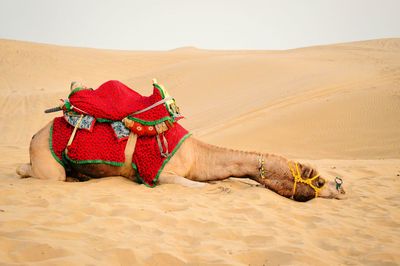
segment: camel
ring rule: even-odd
[[[205,186],[208,182],[224,180],[231,177],[242,178],[248,178],[257,182],[261,186],[273,191],[282,196],[297,201],[304,202],[317,197],[336,199],[342,199],[346,196],[340,179],[330,180],[320,176],[316,170],[308,165],[292,161],[286,158],[274,154],[240,151],[219,147],[202,142],[191,135],[182,144],[163,169],[156,184],[178,184],[196,189]],[[132,155],[137,137],[130,133],[125,150],[125,163],[121,166],[117,166],[99,163],[87,164],[79,164],[71,163],[68,169],[64,168],[53,156],[49,147],[50,132],[53,121],[49,123],[34,135],[30,143],[30,163],[24,164],[18,167],[17,174],[23,178],[32,177],[46,180],[71,181],[85,181],[91,178],[98,178],[114,176],[121,176],[137,182],[136,170],[131,166]]]

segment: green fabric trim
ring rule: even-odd
[[[65,100],[64,105],[65,107],[67,112],[70,112],[72,110],[72,106],[70,102],[68,101],[70,100],[66,101]],[[74,113],[76,113],[75,111]]]
[[[154,83],[153,85],[157,88],[162,96],[163,100],[165,97],[164,90],[162,89],[160,85]],[[171,116],[173,117],[174,115],[173,109],[172,111],[170,106],[171,105],[169,105],[165,103],[164,104],[165,108],[166,108],[170,115]],[[175,103],[175,98],[174,101]]]
[[[51,153],[55,160],[64,167],[65,167],[64,163],[61,161],[55,153],[52,146],[53,124],[52,124],[50,128],[49,146]]]
[[[173,118],[169,116],[164,117],[160,119],[151,121],[143,120],[129,116],[127,118],[131,120],[139,123],[143,125],[152,126],[153,126],[162,122],[169,121],[173,123],[174,122],[175,122]],[[100,123],[112,123],[116,121],[122,121],[120,120],[113,120],[101,118],[96,118],[96,121]]]
[[[158,171],[156,176],[153,181],[154,185],[152,186],[146,183],[140,176],[137,170],[137,167],[136,170],[137,176],[144,185],[148,187],[153,188],[155,187],[159,177],[165,166],[178,150],[185,140],[192,135],[191,133],[187,133],[178,143],[168,158],[166,158]],[[134,165],[132,162],[132,166]],[[136,165],[135,166],[136,168]]]
[[[167,121],[174,123],[175,121],[172,117],[168,116],[166,116],[160,119],[151,121],[144,120],[128,116],[127,118],[135,122],[137,122],[143,125],[152,126]],[[120,120],[113,120],[101,118],[96,118],[96,121],[100,123],[112,123],[116,121],[122,121]]]
[[[156,87],[159,91],[163,99],[165,98],[165,95],[163,90],[159,84],[154,83],[154,85],[153,83],[154,87]]]
[[[137,122],[143,125],[152,126],[153,126],[160,123],[167,121],[174,122],[174,119],[172,117],[168,116],[166,116],[160,119],[151,121],[142,120],[134,117],[128,116],[128,120],[129,119],[133,121]]]
[[[96,121],[100,123],[112,123],[116,121],[120,121],[118,120],[113,121],[115,120],[113,120],[101,118],[96,118]]]
[[[77,164],[106,164],[114,166],[123,166],[124,164],[124,162],[120,163],[122,162],[107,161],[101,160],[74,160],[68,157],[68,155],[64,153],[64,158],[65,158],[70,162]]]
[[[75,94],[76,93],[82,90],[87,90],[85,89],[89,90],[93,90],[92,88],[88,88],[78,87],[74,89],[73,89],[68,96],[68,98]]]
[[[171,117],[171,113],[166,103],[162,104],[165,106],[168,112],[169,114],[170,112],[170,116],[166,116],[160,119],[151,121],[139,119],[139,118],[132,117],[131,115],[127,115],[129,116],[127,118],[131,120],[139,123],[143,125],[149,126],[153,126],[155,125],[166,121],[175,122],[173,118]],[[154,87],[158,89],[163,99],[165,98],[165,95],[163,90],[158,84],[154,83]]]
[[[136,182],[140,184],[144,184],[145,183],[139,175],[138,170],[138,169],[135,163],[132,162],[131,165],[132,167],[135,171]]]

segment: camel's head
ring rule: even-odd
[[[289,168],[293,177],[293,199],[297,201],[307,201],[316,197],[328,198],[337,199],[345,199],[345,192],[343,186],[343,182],[341,178],[337,177],[333,180],[329,180],[324,177],[321,177],[318,172],[309,166],[299,164],[295,163],[296,164],[289,164]]]
[[[341,178],[337,177],[333,180],[326,181],[324,186],[318,196],[321,197],[326,198],[341,199],[345,199],[345,193],[346,193],[343,187],[343,181]]]

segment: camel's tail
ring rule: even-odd
[[[28,164],[23,164],[17,167],[16,172],[21,178],[25,178],[32,177],[32,168],[31,164],[26,163]]]

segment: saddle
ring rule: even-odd
[[[125,127],[133,131],[139,136],[161,134],[167,130],[177,121],[183,117],[180,113],[175,101],[168,93],[164,87],[153,80],[153,94],[149,96],[143,96],[115,79],[104,83],[96,90],[79,87],[74,89],[69,95],[67,100],[64,100],[62,107],[70,123],[75,126],[77,122],[77,117],[83,115],[84,123],[78,127],[81,128],[91,129],[95,120],[102,122],[123,122]],[[113,124],[113,128],[119,128],[120,124]]]
[[[113,120],[121,120],[126,117],[139,122],[155,125],[159,120],[170,120],[169,115],[173,118],[179,117],[180,115],[174,99],[170,96],[163,86],[158,84],[156,80],[153,80],[153,94],[149,96],[143,96],[136,92],[117,80],[109,80],[95,90],[79,87],[74,89],[68,96],[69,102],[74,108],[76,112],[80,113],[89,114],[98,119]],[[154,105],[165,98],[166,109],[163,105]],[[154,106],[153,108],[143,111],[150,106]]]
[[[63,110],[64,116],[54,119],[51,135],[50,148],[57,161],[65,166],[69,163],[100,163],[118,166],[123,165],[125,157],[124,152],[129,134],[137,134],[137,139],[133,157],[132,166],[138,174],[138,179],[150,187],[154,186],[162,169],[183,142],[191,134],[177,123],[182,117],[175,101],[162,86],[153,79],[153,94],[149,96],[143,96],[116,80],[106,82],[95,90],[81,87],[75,88],[56,110]]]

